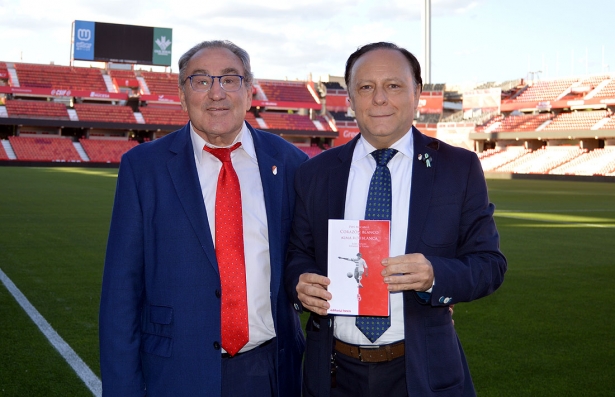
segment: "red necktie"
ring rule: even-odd
[[[218,177],[215,208],[215,250],[218,263],[222,289],[221,298],[221,330],[222,346],[232,357],[249,341],[246,282],[243,232],[241,194],[239,180],[231,162],[231,152],[240,146],[240,141],[230,148],[211,148],[205,145],[204,149],[219,159],[223,163]]]

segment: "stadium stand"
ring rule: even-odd
[[[90,68],[50,65],[19,63],[14,64],[21,87],[40,88],[46,88],[106,92],[108,91],[100,69],[96,68]]]
[[[82,160],[72,143],[72,139],[58,137],[56,138],[48,138],[9,136],[9,141],[15,153],[18,160],[25,161],[39,161],[62,162],[81,162]]]
[[[571,146],[555,146],[551,147],[545,147],[528,154],[496,169],[495,171],[528,174],[542,174],[547,173],[551,170],[565,163],[570,161],[588,151],[587,150]]]
[[[577,82],[579,78],[571,78],[567,79],[563,79],[550,81],[539,81],[530,86],[514,100],[518,102],[535,101],[547,101],[554,100],[564,93],[567,89],[571,87],[573,83]]]
[[[261,112],[260,115],[267,125],[268,129],[277,130],[309,130],[318,131],[317,127],[308,116],[306,116],[295,114],[271,112]],[[328,124],[325,121],[325,123],[328,128]]]
[[[165,95],[178,96],[178,74],[170,73],[150,72],[144,71],[140,71],[141,75],[144,79],[147,86],[151,94]]]
[[[80,139],[79,141],[87,154],[91,162],[112,163],[119,163],[122,155],[132,148],[138,145],[139,142],[127,140],[109,140],[87,139]]]
[[[183,126],[188,122],[188,117],[187,113],[183,111],[179,105],[174,106],[172,105],[166,105],[164,106],[141,106],[139,109],[147,125],[148,124],[157,124],[164,125]]]
[[[605,130],[615,130],[615,118],[612,114],[611,117],[607,120],[605,124],[600,127],[600,129]]]
[[[438,113],[432,114],[428,113],[426,114],[420,114],[418,118],[416,118],[416,122],[419,123],[423,123],[430,124],[437,123],[440,121],[442,114]]]
[[[615,79],[608,79],[604,82],[608,81],[595,95],[595,97],[600,98],[607,97],[611,97],[611,98],[615,97]]]
[[[608,116],[607,111],[599,110],[595,110],[593,111],[579,111],[567,113],[561,113],[554,118],[544,129],[545,131],[560,130],[589,130],[601,120]]]
[[[536,131],[540,126],[553,117],[552,113],[538,113],[540,114],[516,115],[510,115],[506,117],[500,115],[495,117],[484,125],[477,129],[477,132],[508,132],[531,131]]]
[[[127,89],[131,91],[139,89],[139,82],[135,73],[133,70],[124,70],[112,69],[107,72],[112,79],[115,86],[121,91]]]
[[[261,128],[255,116],[252,112],[248,111],[247,113],[246,111],[246,119],[245,119],[252,127],[257,128]]]
[[[599,148],[583,154],[575,159],[567,163],[555,168],[549,172],[550,174],[567,175],[585,175],[589,176],[598,175],[607,175],[610,173],[615,172],[615,146],[609,146],[611,147]]]
[[[424,132],[467,148],[475,148],[485,172],[546,173],[561,175],[615,175],[615,75],[602,73],[547,81],[517,79],[479,84],[472,88],[445,84],[425,84],[423,90],[428,97],[441,96],[444,102],[441,112],[433,111],[433,104],[422,108],[414,123]],[[0,150],[0,161],[89,161],[93,163],[119,163],[122,154],[142,141],[155,139],[185,125],[189,118],[178,104],[177,74],[125,68],[117,69],[110,65],[108,69],[0,62],[0,138],[6,138]],[[312,158],[335,143],[332,132],[339,133],[339,142],[346,142],[359,132],[356,120],[348,114],[347,92],[341,79],[334,82],[256,80],[253,91],[254,107],[246,113],[246,119],[252,126],[283,135]],[[501,89],[500,107],[463,108],[463,94],[469,90]],[[73,142],[85,130],[88,138]],[[87,94],[109,92],[108,97]],[[126,140],[130,128],[133,140]],[[70,90],[74,93],[58,92],[52,90]],[[311,108],[309,117],[304,111]],[[46,100],[32,100],[33,96]],[[116,93],[129,94],[122,97]]]
[[[0,145],[0,161],[7,160],[9,160],[8,154],[6,152],[3,146],[4,145]]]
[[[323,152],[323,150],[316,145],[313,145],[309,146],[298,146],[298,148],[304,152],[311,158]]]
[[[65,105],[61,103],[31,100],[6,100],[5,105],[9,117],[21,118],[44,119],[69,120],[69,116]]]
[[[305,82],[293,82],[277,81],[259,80],[258,84],[266,96],[268,101],[293,102],[315,102],[314,98],[308,89]]]
[[[499,168],[520,158],[531,152],[532,151],[522,146],[509,146],[502,150],[497,150],[483,158],[481,160],[482,167],[484,171],[494,171]]]
[[[134,124],[136,121],[134,114],[131,108],[127,106],[100,104],[79,104],[74,104],[74,108],[80,121],[112,122],[113,123],[127,123]]]

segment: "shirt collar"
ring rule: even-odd
[[[391,146],[391,148],[395,149],[406,157],[410,159],[413,157],[413,133],[412,133],[414,126],[409,131]],[[361,136],[356,145],[353,155],[353,162],[359,161],[371,154],[372,151],[378,150],[374,147],[361,135]]]
[[[248,155],[256,160],[256,156],[253,139],[245,121],[241,130],[229,147],[240,141],[242,143],[241,147]],[[204,151],[203,148],[206,145],[213,148],[219,148],[219,146],[212,145],[195,132],[192,123],[190,123],[190,134],[193,146],[194,155],[200,165]]]

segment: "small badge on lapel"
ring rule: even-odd
[[[429,155],[428,153],[423,154],[419,154],[418,156],[418,160],[421,161],[426,164],[427,167],[431,167],[431,163],[433,160]]]
[[[272,171],[273,175],[277,175],[277,166],[273,165],[275,166],[272,166]]]

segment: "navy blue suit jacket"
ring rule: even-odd
[[[221,392],[220,309],[220,281],[214,247],[196,168],[189,125],[158,140],[137,146],[123,156],[120,167],[106,255],[100,311],[100,346],[103,392],[104,396],[219,396]],[[271,306],[277,337],[278,359],[278,389],[281,396],[299,396],[301,377],[300,367],[305,342],[298,318],[282,287],[283,267],[294,206],[293,178],[297,167],[308,158],[305,154],[282,138],[249,126],[254,142],[264,194],[268,227],[271,270]],[[277,175],[272,172],[272,166],[277,166]]]
[[[464,354],[453,326],[448,306],[455,303],[471,301],[490,294],[501,285],[508,264],[499,249],[499,238],[493,218],[494,206],[488,200],[487,188],[480,163],[475,153],[454,147],[424,135],[413,128],[414,154],[406,253],[423,253],[433,266],[435,282],[429,303],[422,301],[414,291],[404,291],[405,357],[408,392],[409,396],[473,396],[475,393]],[[295,289],[300,275],[307,272],[327,275],[327,219],[344,219],[344,214],[348,177],[357,137],[347,144],[322,153],[302,165],[295,176],[297,201],[289,249],[285,279],[286,288],[297,309],[302,309]],[[311,313],[307,326],[307,342],[304,366],[304,396],[330,396],[330,360],[333,342],[333,331],[330,316],[321,316]],[[418,154],[427,155],[432,158],[431,167],[418,159]]]

